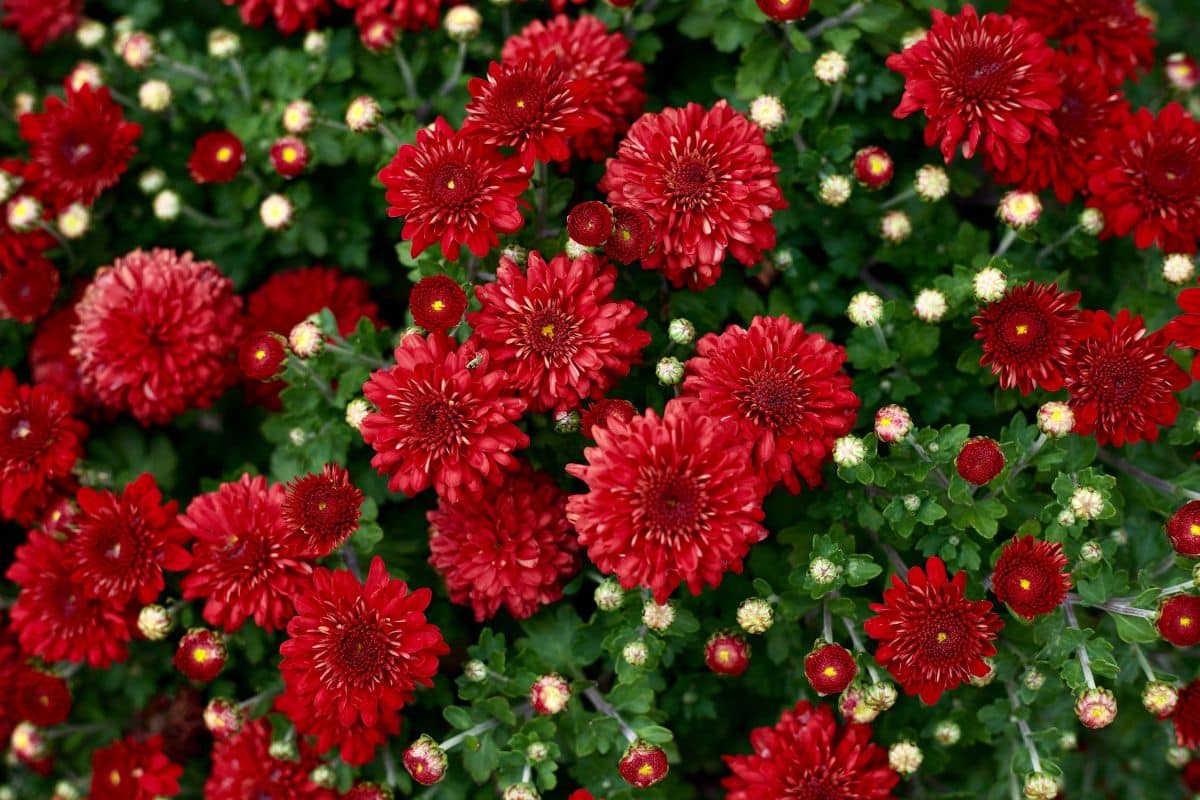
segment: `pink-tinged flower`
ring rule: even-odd
[[[1057,41],[1060,49],[1089,63],[1111,86],[1116,87],[1129,78],[1135,78],[1152,67],[1154,45],[1152,20],[1138,12],[1136,0],[1011,0],[1008,13],[1025,19],[1048,39]]]
[[[628,784],[636,788],[645,789],[663,780],[669,772],[669,763],[666,753],[661,747],[639,739],[630,743],[618,763],[618,772]]]
[[[212,768],[204,786],[204,800],[244,800],[251,798],[270,800],[338,800],[337,791],[314,784],[310,777],[312,770],[322,762],[312,746],[302,738],[297,742],[298,758],[281,760],[270,755],[272,732],[270,721],[264,717],[250,722],[236,735],[215,741],[212,753]]]
[[[171,761],[163,751],[163,738],[159,735],[143,740],[128,737],[94,751],[92,758],[92,778],[88,800],[152,800],[163,797],[173,797],[180,792],[179,779],[184,771],[182,766]]]
[[[79,25],[84,4],[83,0],[3,0],[0,9],[3,13],[0,24],[16,31],[29,49],[35,53],[40,52],[47,44],[61,38]]]
[[[258,28],[263,26],[269,19],[273,19],[275,25],[282,34],[289,35],[299,30],[311,30],[317,27],[322,17],[331,11],[329,0],[224,0],[226,5],[238,5],[240,18],[247,25]]]
[[[749,666],[751,650],[750,645],[741,633],[721,631],[712,635],[705,644],[705,661],[708,668],[716,674],[734,677],[742,675]]]
[[[982,307],[972,321],[977,329],[974,337],[982,341],[981,366],[989,366],[1003,389],[1017,388],[1023,394],[1030,394],[1036,386],[1051,392],[1063,389],[1065,372],[1069,366],[1083,326],[1077,306],[1080,299],[1079,292],[1060,292],[1056,284],[1045,285],[1031,281],[1024,285],[1011,288],[999,299]]]

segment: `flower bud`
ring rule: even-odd
[[[1111,691],[1103,688],[1093,688],[1080,693],[1077,698],[1075,705],[1076,716],[1085,727],[1096,729],[1103,728],[1112,723],[1118,712],[1116,700]]]
[[[969,681],[970,685],[977,688],[983,688],[989,686],[995,679],[997,672],[994,661],[988,657],[983,659],[988,672],[981,676],[972,676]]]
[[[1059,513],[1056,520],[1059,525],[1063,527],[1072,527],[1076,522],[1076,518],[1069,508],[1064,508]]]
[[[352,132],[361,133],[372,131],[377,127],[382,115],[381,109],[376,101],[370,96],[363,95],[354,99],[347,108],[345,116],[345,122]]]
[[[174,657],[174,665],[185,677],[198,682],[209,682],[215,679],[225,664],[227,653],[223,637],[219,632],[201,628],[193,628],[188,631],[181,640]]]
[[[22,721],[13,728],[10,738],[10,746],[22,761],[27,763],[39,761],[46,757],[49,750],[47,742],[40,729],[28,721]]]
[[[939,290],[927,288],[920,291],[915,298],[913,307],[915,316],[922,321],[929,323],[939,322],[947,312],[948,305],[945,295]]]
[[[632,666],[639,667],[643,666],[646,662],[649,656],[648,649],[644,641],[637,640],[628,643],[623,647],[622,654],[623,659]]]
[[[169,611],[161,605],[154,604],[143,607],[139,612],[137,620],[137,628],[142,637],[149,641],[160,641],[168,635],[173,625],[173,618]]]
[[[51,800],[81,800],[82,796],[80,790],[73,784],[64,780],[56,782]]]
[[[303,41],[303,49],[306,55],[313,57],[319,56],[325,53],[328,48],[329,40],[328,34],[324,31],[316,30],[312,30],[307,32]]]
[[[918,27],[905,32],[901,37],[900,44],[902,51],[923,40],[928,32],[925,28]]]
[[[690,344],[694,341],[696,333],[694,326],[690,321],[684,318],[677,318],[671,320],[668,327],[668,335],[671,341],[676,345],[685,346]]]
[[[1166,760],[1169,765],[1175,768],[1181,768],[1187,764],[1191,759],[1191,752],[1188,748],[1175,746],[1168,748],[1166,755]]]
[[[107,32],[104,24],[94,20],[86,19],[81,21],[79,25],[76,29],[76,40],[80,46],[86,49],[94,49],[102,42]]]
[[[94,89],[104,85],[103,76],[99,66],[89,61],[80,61],[66,78],[66,83],[74,90],[78,91],[85,85],[90,86]]]
[[[593,252],[593,249],[571,238],[567,238],[564,250],[569,259],[575,260],[580,258]]]
[[[43,210],[42,204],[35,198],[29,195],[25,195],[16,198],[9,204],[6,217],[8,225],[16,232],[23,233],[31,231],[38,227],[41,222]]]
[[[170,221],[177,218],[182,208],[182,203],[178,194],[170,190],[162,190],[153,198],[153,212],[156,218],[163,221]]]
[[[857,151],[853,160],[853,170],[856,180],[863,186],[870,190],[878,190],[889,184],[894,176],[895,166],[893,159],[883,148],[876,146],[868,146]]]
[[[831,50],[823,53],[814,61],[813,72],[815,77],[821,82],[827,85],[831,85],[841,81],[848,75],[849,67],[848,62],[844,55],[839,52]]]
[[[903,776],[911,775],[918,770],[923,760],[923,755],[919,747],[911,741],[902,741],[894,744],[889,748],[888,755],[889,766],[898,773]]]
[[[670,602],[660,605],[651,600],[645,603],[643,610],[642,621],[649,629],[659,632],[665,631],[673,624],[676,614],[674,606]]]
[[[850,199],[852,192],[852,185],[850,179],[842,175],[835,174],[824,177],[820,183],[818,197],[821,203],[833,207],[840,207]]]
[[[145,194],[149,195],[154,194],[161,190],[165,184],[166,176],[162,170],[157,168],[151,168],[142,172],[138,178],[138,185],[140,190]]]
[[[260,218],[264,226],[271,231],[281,231],[289,227],[293,220],[294,208],[291,202],[286,196],[277,193],[270,195],[261,202],[259,210]]]
[[[1200,644],[1200,597],[1184,594],[1172,596],[1160,603],[1155,621],[1156,629],[1161,637],[1177,647],[1190,647]]]
[[[684,365],[678,358],[671,356],[660,358],[656,366],[656,376],[660,383],[667,386],[673,386],[678,384],[683,380],[684,374]]]
[[[447,756],[445,752],[433,738],[427,735],[422,735],[415,741],[402,754],[402,761],[406,770],[418,784],[428,786],[438,783],[444,777],[448,763]]]
[[[1009,191],[1002,199],[998,208],[998,215],[1003,222],[1015,230],[1024,230],[1030,228],[1036,224],[1042,212],[1042,204],[1037,195],[1031,192],[1021,191]]]
[[[271,742],[268,749],[268,755],[273,759],[280,761],[296,761],[299,756],[298,749],[293,739],[276,739]]]
[[[172,89],[164,80],[153,79],[143,83],[139,88],[138,93],[139,104],[146,110],[157,113],[163,111],[170,106],[172,99]]]
[[[989,437],[975,437],[964,442],[955,460],[956,471],[965,480],[977,486],[983,486],[995,479],[1004,470],[1005,458],[998,443]]]
[[[1044,404],[1039,408],[1037,415],[1037,424],[1040,431],[1051,438],[1061,438],[1067,435],[1074,429],[1075,419],[1073,410],[1065,403],[1057,401],[1052,401]]]
[[[571,687],[563,677],[555,673],[550,673],[539,677],[533,682],[529,694],[530,703],[537,713],[545,715],[554,715],[564,710],[572,695]]]
[[[203,720],[206,727],[216,740],[228,739],[241,731],[245,721],[245,715],[237,703],[227,698],[219,697],[210,700],[203,711]]]
[[[1102,212],[1094,208],[1086,208],[1080,214],[1078,224],[1083,232],[1089,235],[1096,236],[1103,232],[1105,225],[1105,220]]]
[[[297,136],[306,133],[312,129],[315,119],[315,112],[312,104],[305,100],[299,99],[288,103],[282,116],[283,127],[289,133]]]
[[[1104,496],[1100,491],[1089,487],[1080,487],[1075,489],[1070,499],[1070,509],[1077,518],[1085,520],[1095,520],[1104,510]]]
[[[875,325],[880,321],[883,311],[883,301],[877,294],[867,291],[863,291],[854,295],[851,299],[848,306],[848,317],[853,324],[859,327],[869,327]]]
[[[1178,691],[1168,683],[1160,681],[1151,681],[1144,687],[1141,697],[1143,705],[1147,712],[1161,719],[1170,715],[1176,707],[1179,697]]]
[[[894,706],[898,699],[898,693],[894,684],[889,681],[879,681],[866,687],[863,694],[864,703],[881,712],[888,710]]]
[[[1059,795],[1059,787],[1056,780],[1046,773],[1039,772],[1028,775],[1023,788],[1023,796],[1029,800],[1055,800]]]
[[[308,777],[309,781],[319,787],[326,789],[331,789],[337,784],[337,773],[329,764],[319,764],[311,770]]]
[[[974,294],[977,300],[986,303],[997,302],[1004,294],[1007,287],[1007,277],[1000,269],[989,267],[978,272],[973,278],[972,285]]]
[[[629,745],[619,762],[619,773],[626,782],[637,788],[646,788],[660,782],[669,773],[669,765],[666,754],[661,747],[638,740]]]
[[[1064,751],[1072,751],[1076,749],[1078,744],[1077,734],[1072,731],[1068,731],[1061,734],[1058,743],[1059,748]]]
[[[301,358],[307,359],[316,356],[324,349],[324,338],[319,327],[315,322],[306,319],[295,325],[291,330],[288,337],[288,343],[295,354]]]
[[[135,70],[143,70],[151,64],[156,54],[156,46],[154,40],[147,32],[135,32],[121,38],[119,42],[119,54],[123,61],[131,68]]]
[[[579,431],[581,417],[578,411],[559,411],[554,414],[553,423],[555,432],[561,434],[567,434]]]
[[[958,724],[951,720],[943,720],[937,723],[934,732],[934,737],[937,742],[944,746],[952,746],[958,743],[961,739],[962,729]]]
[[[1173,285],[1182,285],[1189,282],[1195,276],[1195,265],[1192,257],[1186,254],[1178,253],[1166,256],[1163,263],[1162,272],[1163,277],[1166,282]]]
[[[235,56],[240,50],[241,41],[236,33],[222,28],[215,28],[208,34],[207,43],[209,55],[216,59],[223,60]]]
[[[709,669],[718,674],[734,677],[740,676],[748,668],[750,659],[750,646],[742,634],[725,631],[718,631],[709,638],[705,646],[705,660]]]
[[[786,119],[786,111],[778,97],[764,94],[757,97],[752,101],[749,107],[749,116],[752,122],[757,125],[765,131],[773,131],[782,126]]]
[[[594,600],[598,608],[603,611],[616,611],[623,603],[625,593],[616,579],[606,577],[597,587],[594,592]]]
[[[347,404],[345,412],[345,420],[347,424],[354,429],[361,431],[362,424],[368,415],[372,412],[372,408],[368,401],[362,398],[355,398]]]
[[[835,440],[833,450],[833,460],[836,465],[842,467],[855,467],[862,463],[865,457],[865,445],[861,439],[852,435],[846,435]]]
[[[80,203],[76,202],[69,205],[58,213],[57,226],[60,232],[65,238],[73,240],[78,239],[86,234],[90,226],[90,212],[88,208]]]
[[[527,249],[517,244],[509,244],[504,247],[501,254],[503,258],[507,258],[519,266],[524,266],[526,262],[528,254]]]
[[[858,667],[852,654],[844,647],[835,643],[825,642],[817,645],[805,658],[804,665],[806,678],[818,695],[840,694],[852,683],[858,673]]]
[[[480,33],[482,25],[482,16],[473,6],[463,4],[454,6],[447,11],[443,20],[444,30],[453,41],[464,42],[473,39]]]
[[[477,659],[472,659],[463,664],[463,675],[468,682],[476,683],[480,683],[486,680],[488,675],[488,669],[484,662]]]
[[[752,634],[763,634],[772,627],[774,620],[774,611],[770,602],[762,598],[752,597],[744,600],[739,604],[736,614],[736,618],[739,625],[745,632]]]
[[[950,190],[950,179],[945,169],[936,165],[924,165],[917,170],[915,178],[915,189],[920,199],[926,202],[935,202],[947,196]]]
[[[1028,667],[1025,671],[1022,677],[1022,683],[1024,687],[1032,691],[1037,691],[1041,689],[1045,682],[1045,675],[1035,667]]]
[[[1186,53],[1176,52],[1167,56],[1165,63],[1165,71],[1168,81],[1175,90],[1183,92],[1192,91],[1200,82],[1200,72],[1194,59]]]
[[[912,421],[908,412],[901,406],[893,404],[880,408],[875,414],[875,433],[880,440],[887,443],[895,443],[904,439],[910,432],[912,428]]]
[[[884,240],[892,244],[901,244],[909,238],[912,232],[912,226],[911,221],[907,213],[901,210],[895,209],[885,213],[881,219],[879,228],[880,234]]]
[[[536,789],[532,784],[526,783],[518,783],[506,787],[502,794],[502,800],[540,800],[540,796]]]
[[[1080,559],[1086,563],[1097,563],[1103,559],[1104,555],[1102,547],[1098,541],[1090,540],[1082,544],[1080,550]]]

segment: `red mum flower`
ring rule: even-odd
[[[801,324],[782,317],[756,317],[748,330],[734,324],[720,335],[708,334],[697,343],[696,357],[688,361],[681,399],[697,414],[734,422],[752,445],[753,462],[763,473],[769,487],[782,481],[793,494],[800,492],[800,476],[811,486],[820,485],[822,467],[831,456],[834,440],[851,432],[860,403],[851,389],[851,380],[844,370],[845,350],[816,334],[807,333]]]
[[[613,227],[613,212],[607,205],[599,201],[587,201],[574,206],[567,218],[567,231],[572,240],[586,247],[600,247],[611,237]]]
[[[428,331],[446,332],[460,324],[468,304],[466,293],[458,282],[445,275],[434,275],[423,278],[414,285],[409,298],[409,308],[415,324]]]
[[[1114,320],[1106,311],[1083,313],[1086,335],[1080,341],[1069,366],[1065,382],[1076,421],[1075,431],[1082,435],[1094,434],[1098,443],[1120,446],[1145,439],[1156,441],[1160,427],[1172,425],[1179,411],[1179,403],[1174,394],[1191,384],[1190,378],[1166,353],[1167,340],[1162,332],[1147,334],[1142,318],[1122,309]]]
[[[452,504],[443,499],[427,516],[430,526],[431,563],[446,580],[452,602],[471,605],[479,622],[492,618],[503,605],[515,619],[531,617],[540,607],[561,599],[563,585],[579,571],[578,544],[564,513],[566,497],[549,475],[526,468],[507,477],[502,484],[487,489],[480,500]]]
[[[632,420],[637,414],[637,409],[629,401],[622,399],[604,398],[591,403],[583,413],[580,422],[580,428],[584,436],[594,439],[593,431],[595,427],[605,425],[609,419],[615,418],[625,422]]]
[[[1163,330],[1163,335],[1177,346],[1192,349],[1200,349],[1200,289],[1192,288],[1181,291],[1177,298],[1177,302],[1183,312],[1168,323]],[[1192,358],[1191,373],[1194,378],[1200,377],[1200,359]]]
[[[571,80],[587,80],[594,89],[587,105],[592,118],[591,125],[584,131],[575,133],[570,142],[571,151],[581,158],[602,161],[613,152],[617,138],[625,133],[634,119],[642,113],[646,98],[642,88],[646,79],[643,64],[629,58],[630,41],[620,32],[609,32],[604,23],[594,16],[583,14],[574,20],[560,14],[545,23],[536,19],[505,43],[502,53],[502,62],[513,65],[535,61],[552,54]]]
[[[495,282],[476,286],[475,292],[482,310],[467,315],[475,338],[493,359],[493,368],[507,372],[533,412],[577,408],[584,399],[599,399],[641,360],[640,353],[650,342],[650,335],[636,327],[648,314],[629,301],[610,301],[616,280],[616,269],[588,253],[574,260],[562,254],[547,263],[537,251],[529,252],[526,271],[509,259],[502,257]]]
[[[41,669],[22,667],[17,671],[13,693],[10,697],[15,713],[15,718],[28,721],[40,727],[50,727],[64,722],[69,715],[72,703],[72,696],[65,680]]]
[[[300,550],[316,557],[324,557],[341,545],[358,527],[364,494],[350,482],[348,471],[336,464],[326,464],[320,474],[307,474],[288,483],[282,511],[284,520],[292,532],[300,536]]]
[[[1034,129],[1057,134],[1050,112],[1060,106],[1062,96],[1052,64],[1054,53],[1026,20],[992,13],[979,18],[971,5],[965,5],[961,13],[953,17],[932,9],[933,25],[924,39],[887,58],[887,66],[905,76],[905,93],[893,116],[901,119],[921,109],[926,115],[925,144],[938,143],[947,164],[960,144],[963,156],[969,159],[981,148],[998,170],[1008,169],[1010,160],[1023,161],[1026,146]]]
[[[741,676],[749,666],[751,649],[744,636],[735,632],[722,631],[713,634],[707,641],[705,647],[705,662],[709,669],[717,674],[734,677]]]
[[[283,628],[293,612],[292,598],[305,587],[312,568],[290,533],[283,511],[285,488],[281,483],[268,486],[265,477],[244,475],[237,482],[223,483],[216,491],[193,498],[180,522],[197,540],[193,548],[193,565],[182,583],[185,600],[206,599],[202,617],[210,624],[221,627],[227,632],[236,631],[249,617],[269,632]]]
[[[16,30],[29,49],[36,53],[41,51],[47,44],[60,38],[76,28],[81,20],[83,0],[4,0],[0,7],[3,11],[2,26]]]
[[[272,165],[276,172],[281,176],[289,179],[302,174],[307,167],[310,155],[307,145],[299,138],[292,136],[285,136],[275,141],[271,147],[269,153]]]
[[[1160,604],[1156,621],[1156,628],[1162,637],[1176,647],[1189,647],[1200,644],[1200,596],[1188,595],[1175,595]]]
[[[186,166],[194,181],[199,184],[214,183],[228,183],[236,177],[245,159],[245,149],[239,138],[229,131],[218,131],[205,134],[198,138]]]
[[[317,27],[322,17],[329,13],[331,7],[328,0],[224,0],[225,5],[239,5],[239,15],[245,24],[256,28],[261,27],[269,19],[273,19],[276,26],[282,34],[289,35],[301,29],[311,30]]]
[[[354,331],[362,317],[366,317],[379,329],[383,324],[378,315],[378,306],[369,297],[370,288],[366,281],[359,277],[348,275],[337,267],[316,265],[274,273],[257,289],[250,294],[247,300],[247,315],[250,328],[273,332],[286,337],[295,325],[324,309],[329,309],[336,319],[340,334],[347,335]]]
[[[180,792],[179,779],[183,773],[183,767],[171,761],[163,752],[163,740],[161,736],[153,736],[141,742],[130,736],[94,751],[92,758],[92,777],[89,800],[153,800],[160,797],[172,797]]]
[[[73,352],[79,363],[84,389],[111,411],[129,411],[142,425],[167,423],[189,408],[209,408],[236,377],[236,360],[231,358],[242,336],[241,300],[234,292],[232,283],[210,262],[194,261],[190,252],[179,255],[172,250],[155,249],[148,252],[135,250],[99,271],[75,308],[80,319],[73,336]]]
[[[858,674],[858,667],[852,654],[844,646],[827,642],[819,645],[806,656],[804,662],[805,674],[810,684],[819,695],[837,694],[845,690]]]
[[[630,785],[640,789],[648,788],[664,779],[669,771],[669,763],[665,751],[659,746],[640,740],[634,740],[626,749],[618,764],[619,775]]]
[[[895,169],[894,161],[884,149],[878,146],[868,146],[857,151],[852,164],[855,177],[858,182],[870,190],[882,189],[890,183],[894,175]]]
[[[548,162],[570,158],[569,139],[596,124],[589,110],[592,87],[589,81],[571,78],[554,54],[515,63],[490,63],[487,78],[473,78],[467,85],[473,100],[466,106],[467,116],[461,132],[477,137],[490,146],[515,148],[525,169],[530,170],[536,161]]]
[[[871,741],[870,725],[851,723],[839,727],[829,706],[801,701],[793,709],[784,711],[776,726],[755,729],[749,737],[754,754],[722,757],[733,774],[723,779],[727,800],[775,800],[779,798],[821,798],[825,800],[889,800],[900,778],[888,765],[887,750]]]
[[[192,560],[184,547],[189,535],[177,522],[177,502],[162,503],[162,495],[152,475],[145,473],[127,486],[120,495],[104,490],[81,488],[76,498],[81,513],[75,518],[76,531],[65,547],[75,567],[73,576],[86,594],[118,605],[134,600],[142,606],[154,602],[165,586],[163,570],[179,571],[187,568]]]
[[[1172,515],[1166,526],[1166,532],[1172,547],[1178,554],[1190,558],[1200,557],[1200,501],[1192,500],[1187,503]]]
[[[412,700],[416,685],[431,686],[440,656],[450,652],[438,628],[426,621],[425,610],[432,596],[428,588],[410,592],[404,581],[391,579],[381,558],[374,558],[364,585],[348,571],[319,568],[313,574],[311,589],[295,594],[296,615],[288,624],[289,639],[279,648],[283,658],[280,666],[286,689],[275,705],[293,721],[301,733],[318,736],[317,749],[322,753],[339,744],[342,759],[353,766],[367,763],[374,757],[376,745],[399,730],[398,710]]]
[[[1150,19],[1138,13],[1134,0],[1011,0],[1008,13],[1025,19],[1048,39],[1057,41],[1060,49],[1089,63],[1114,88],[1129,78],[1135,78],[1139,72],[1148,71],[1153,65],[1153,25]]]
[[[1200,232],[1200,171],[1194,167],[1200,157],[1200,125],[1177,103],[1170,103],[1155,115],[1145,108],[1124,116],[1122,126],[1107,138],[1090,168],[1089,188],[1092,194],[1087,205],[1101,210],[1106,217],[1102,237],[1133,234],[1138,249],[1156,245],[1166,253],[1195,253]]]
[[[811,5],[811,0],[756,0],[759,9],[771,19],[780,22],[793,22],[803,18],[809,12]]]
[[[1181,747],[1193,748],[1200,747],[1200,679],[1195,679],[1179,692],[1179,698],[1171,718],[1175,727],[1177,744]]]
[[[260,331],[246,336],[239,347],[238,354],[238,362],[243,376],[250,380],[261,381],[271,381],[279,377],[283,370],[288,355],[287,340],[279,334],[268,331]]]
[[[1005,457],[998,443],[989,437],[974,437],[965,442],[956,457],[955,464],[957,473],[965,480],[977,486],[983,486],[998,476],[1005,466]]]
[[[41,531],[31,531],[25,544],[17,548],[14,562],[5,575],[22,588],[11,611],[11,627],[18,635],[23,650],[48,662],[67,660],[78,663],[86,661],[92,668],[104,669],[127,658],[126,644],[131,637],[130,625],[123,607],[116,607],[102,599],[85,597],[72,575],[72,563],[62,543]]]
[[[28,350],[28,358],[34,384],[47,384],[76,399],[80,405],[87,405],[87,398],[82,395],[78,361],[70,354],[73,330],[78,321],[74,306],[70,305],[59,309],[44,317],[39,321]]]
[[[194,628],[187,631],[180,641],[173,659],[174,666],[190,680],[205,683],[211,682],[220,674],[227,660],[227,650],[224,638],[220,633],[202,628]]]
[[[441,0],[337,0],[338,4],[346,8],[354,9],[356,23],[362,29],[379,17],[387,17],[393,20],[403,29],[410,32],[417,32],[427,28],[436,28],[439,23]]]
[[[740,572],[749,547],[768,535],[762,525],[762,483],[749,457],[749,444],[737,428],[672,402],[661,418],[652,410],[627,422],[611,417],[605,426],[591,429],[598,445],[583,450],[588,464],[570,464],[566,471],[587,484],[589,492],[569,497],[567,511],[591,560],[606,574],[615,574],[624,588],[648,587],[661,605],[682,582],[696,595],[706,585],[717,586],[726,571]]]
[[[412,254],[416,256],[432,244],[439,243],[444,258],[457,261],[460,245],[465,244],[475,256],[482,257],[499,242],[497,233],[514,234],[525,223],[518,209],[520,194],[529,186],[529,177],[521,171],[519,161],[503,157],[499,151],[462,131],[456,133],[440,116],[431,129],[418,130],[416,144],[403,145],[389,164],[380,171],[379,178],[387,190],[388,214],[392,217],[406,217],[402,237],[412,241]]]
[[[365,441],[377,451],[371,463],[381,474],[390,475],[389,488],[411,496],[433,485],[439,496],[453,503],[481,495],[485,484],[500,484],[504,473],[517,470],[518,463],[512,452],[527,447],[530,439],[513,424],[523,413],[527,403],[514,395],[509,375],[491,367],[486,352],[479,352],[469,343],[460,347],[444,334],[432,333],[427,336],[407,335],[395,350],[396,366],[373,373],[363,388],[364,396],[380,410],[367,416],[361,428]]]
[[[620,206],[613,209],[613,229],[605,244],[605,255],[623,264],[628,264],[646,257],[653,249],[655,240],[654,223],[646,212],[626,206]]]
[[[1031,281],[1027,284],[1009,289],[1002,298],[983,307],[972,320],[977,329],[974,337],[982,341],[981,366],[989,366],[1003,389],[1018,388],[1022,394],[1030,394],[1036,387],[1055,392],[1063,388],[1065,371],[1071,362],[1077,339],[1083,330],[1079,311],[1075,309],[1080,299],[1079,292],[1060,292],[1056,284],[1045,285]]]
[[[264,798],[268,800],[336,800],[338,793],[332,789],[321,787],[309,780],[313,769],[321,762],[311,746],[302,738],[297,743],[299,753],[296,759],[277,759],[270,755],[272,736],[271,725],[268,719],[262,718],[247,723],[238,735],[216,740],[212,753],[212,768],[204,786],[204,797],[208,800],[244,800],[248,798]]]
[[[722,100],[709,110],[691,102],[685,109],[668,108],[659,113],[643,115],[630,129],[600,184],[611,206],[628,205],[646,212],[657,232],[657,249],[642,258],[643,268],[661,270],[675,287],[705,288],[715,283],[727,252],[747,267],[761,262],[763,251],[775,247],[774,211],[787,207],[775,176],[779,170],[759,128]]]
[[[30,144],[30,159],[43,169],[42,188],[47,191],[51,206],[62,207],[77,201],[89,206],[105,190],[116,184],[136,150],[134,143],[141,135],[141,127],[124,119],[122,108],[112,100],[108,89],[103,87],[96,89],[85,83],[76,88],[67,84],[65,101],[53,96],[46,98],[43,112],[21,115],[20,136]]]
[[[935,704],[943,693],[975,677],[987,675],[991,669],[984,659],[995,655],[996,649],[992,642],[1003,625],[988,600],[974,601],[965,598],[967,574],[962,570],[949,579],[943,560],[931,556],[924,567],[909,568],[907,585],[899,576],[892,576],[893,586],[884,591],[883,602],[869,606],[878,615],[866,621],[864,628],[871,637],[880,641],[875,657],[899,682],[907,694],[919,695],[926,704]]]
[[[59,289],[60,275],[54,265],[41,254],[31,253],[26,260],[18,265],[7,266],[0,271],[0,319],[10,319],[23,323],[33,322],[48,312]]]
[[[1071,575],[1063,571],[1069,563],[1061,544],[1035,540],[1032,536],[1014,537],[1004,546],[992,576],[993,590],[997,598],[1008,606],[1015,614],[1028,620],[1054,611],[1063,600],[1072,584]]]

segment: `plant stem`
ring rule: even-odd
[[[1080,224],[1075,224],[1056,240],[1039,251],[1035,258],[1035,263],[1039,264],[1054,251],[1071,239],[1074,234],[1080,230]]]
[[[180,211],[187,216],[197,222],[214,227],[231,227],[231,223],[227,220],[215,218],[205,214],[185,204],[180,204]]]
[[[447,94],[456,88],[462,75],[467,53],[467,42],[464,40],[459,42],[458,46],[457,57],[452,69],[451,73],[438,89],[437,95],[442,96]]]
[[[361,566],[359,562],[358,555],[350,541],[348,539],[340,548],[339,552],[347,569],[361,582],[362,578]]]
[[[238,708],[244,710],[250,708],[262,700],[272,697],[282,691],[282,686],[277,686],[259,693],[245,700],[238,703]]]
[[[1017,237],[1017,233],[1015,229],[1009,228],[1000,242],[996,250],[991,257],[992,260],[1002,257],[1009,249],[1015,241]]]
[[[403,143],[397,134],[395,134],[387,124],[381,121],[378,125],[378,129],[383,135],[388,144],[397,149],[401,147]]]
[[[535,181],[537,185],[536,204],[536,219],[535,230],[540,238],[543,234],[547,217],[549,199],[548,168],[546,162],[538,161],[535,166]]]
[[[169,70],[189,77],[195,80],[205,83],[211,83],[211,77],[206,73],[201,70],[190,65],[179,62],[160,54],[156,57],[155,62]]]
[[[232,56],[229,60],[230,65],[238,84],[240,93],[247,104],[251,103],[253,98],[248,80],[245,72],[239,60],[236,56]]]
[[[1022,454],[1014,466],[1010,469],[1007,477],[1005,481],[1005,486],[1018,474],[1026,468],[1037,455],[1048,440],[1046,433],[1041,433],[1039,436],[1026,452]],[[1002,488],[998,486],[990,491],[986,497],[984,501],[994,498]],[[975,489],[973,487],[972,495]]]
[[[390,749],[385,747],[383,750],[383,761],[385,769],[385,780],[388,788],[394,788],[398,780],[398,773],[394,757]]]
[[[632,743],[638,738],[636,733],[632,729],[622,718],[613,706],[603,697],[594,685],[584,690],[584,695],[592,704],[596,711],[615,720],[625,738]]]
[[[832,629],[832,613],[830,603],[830,596],[826,595],[823,599],[823,634],[825,641],[832,644],[834,641]]]
[[[1167,496],[1180,495],[1192,500],[1200,500],[1200,493],[1179,487],[1171,482],[1157,477],[1139,468],[1113,453],[1101,448],[1097,453],[1098,460],[1125,473],[1136,480]]]
[[[490,719],[461,732],[441,743],[440,746],[443,751],[449,751],[468,737],[475,736],[496,728],[500,724],[499,720],[494,719]]]
[[[880,210],[888,209],[905,202],[916,195],[916,189],[911,187],[885,202],[880,205]]]
[[[866,6],[866,2],[855,2],[844,11],[836,16],[827,18],[808,29],[804,33],[805,37],[809,39],[815,39],[825,31],[841,25],[857,16],[865,10]]]
[[[1184,582],[1172,585],[1162,589],[1159,594],[1160,599],[1176,594],[1182,593],[1194,588],[1195,584],[1193,580],[1189,580]]]
[[[1096,684],[1090,666],[1090,659],[1087,652],[1085,644],[1081,644],[1077,649],[1077,655],[1085,681],[1089,689],[1096,689]],[[1070,627],[1078,630],[1079,628],[1071,600],[1069,598],[1063,601],[1064,614]]]
[[[1157,680],[1157,676],[1149,663],[1139,645],[1134,642],[1131,646],[1136,658],[1148,681],[1152,682]]]
[[[843,622],[854,647],[856,651],[866,653],[865,647],[855,628],[855,624],[849,618],[843,617]],[[866,666],[873,682],[879,682],[880,678],[878,673],[874,666],[868,661]]]
[[[417,101],[420,99],[416,84],[415,76],[402,48],[398,45],[395,50],[397,64],[400,70],[406,93],[411,101]]]

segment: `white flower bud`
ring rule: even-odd
[[[988,267],[977,273],[974,277],[972,283],[974,295],[979,302],[990,303],[999,300],[1004,294],[1007,288],[1007,276],[999,269],[992,267]]]

